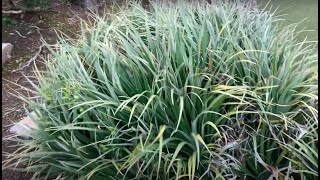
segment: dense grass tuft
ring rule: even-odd
[[[35,101],[27,100],[31,109],[37,113],[40,130],[34,133],[34,139],[26,141],[12,138],[23,146],[19,152],[9,155],[10,159],[5,162],[5,167],[14,167],[17,163],[28,166],[25,170],[36,173],[34,177],[84,179],[231,179],[238,177],[250,179],[266,179],[272,176],[282,178],[294,176],[303,179],[312,179],[318,177],[318,112],[316,108],[318,99],[317,68],[318,59],[314,42],[296,42],[295,24],[279,30],[279,20],[270,13],[247,7],[240,3],[189,4],[183,3],[176,5],[153,4],[150,11],[144,10],[140,5],[134,4],[127,9],[105,18],[96,17],[93,28],[84,22],[81,39],[72,43],[61,39],[60,50],[53,51],[53,58],[48,62],[46,71],[36,73],[40,85],[35,86],[41,98]]]

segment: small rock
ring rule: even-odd
[[[24,13],[20,15],[21,20],[22,19],[26,16],[25,15]]]
[[[33,118],[37,118],[37,115],[33,112],[28,116],[26,117],[20,121],[10,128],[9,132],[13,134],[15,134],[19,137],[23,138],[24,139],[32,139],[32,135],[31,134],[32,130],[34,130],[38,129],[38,125],[31,119]]]
[[[2,43],[2,64],[6,63],[5,62],[10,60],[11,58],[11,54],[13,47],[13,45],[9,43]]]

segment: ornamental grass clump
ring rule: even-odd
[[[35,131],[31,140],[10,139],[19,143],[21,147],[16,153],[7,155],[9,159],[5,161],[4,167],[27,167],[17,169],[35,173],[34,178],[107,179],[232,179],[236,178],[259,179],[295,177],[301,179],[313,179],[318,177],[318,157],[317,64],[316,43],[307,41],[299,42],[295,40],[295,24],[279,30],[279,19],[269,12],[250,7],[240,3],[223,3],[203,4],[180,3],[176,5],[152,4],[149,12],[136,3],[116,14],[105,17],[96,17],[93,27],[84,23],[80,40],[71,42],[62,39],[58,50],[52,50],[53,57],[47,62],[47,68],[44,72],[36,71],[39,84],[34,86],[41,98],[25,100],[38,117],[35,121],[39,126],[39,130]]]

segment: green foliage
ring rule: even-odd
[[[18,4],[21,9],[27,11],[34,10],[35,8],[39,8],[40,10],[44,10],[48,9],[49,5],[49,1],[47,0],[20,0]]]
[[[305,41],[300,43],[295,40],[295,24],[283,29],[278,29],[278,19],[271,14],[247,7],[240,3],[190,4],[183,3],[169,6],[153,4],[150,12],[135,4],[108,18],[95,17],[95,25],[91,27],[83,22],[82,36],[78,42],[69,42],[62,38],[59,51],[51,50],[54,56],[48,63],[46,72],[36,71],[39,85],[34,85],[41,98],[36,100],[26,99],[31,109],[38,114],[37,122],[40,129],[33,133],[34,140],[20,140],[14,137],[9,139],[22,145],[21,149],[13,154],[8,154],[9,159],[4,162],[4,167],[13,167],[18,164],[27,166],[24,170],[35,173],[35,177],[51,178],[56,177],[74,179],[230,179],[238,178],[255,179],[267,179],[273,176],[282,179],[295,175],[302,179],[315,179],[318,175],[318,125],[316,105],[317,99],[317,56],[314,43]]]
[[[17,22],[13,17],[9,16],[2,16],[2,25],[5,26],[13,26],[17,24]]]
[[[84,0],[69,0],[69,2],[79,5],[83,6],[84,4]]]

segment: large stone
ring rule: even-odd
[[[18,136],[24,139],[31,139],[32,137],[32,131],[36,130],[38,129],[38,125],[32,120],[38,117],[37,116],[34,112],[32,112],[26,117],[20,121],[10,128],[9,132]]]
[[[11,59],[11,55],[13,47],[13,45],[9,43],[2,43],[2,64],[3,64]]]

